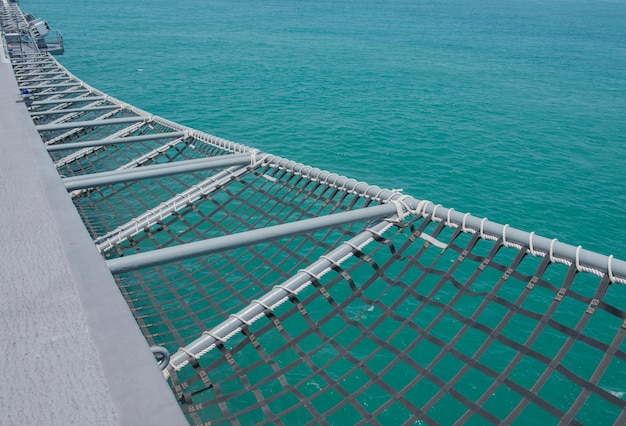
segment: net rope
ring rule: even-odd
[[[396,213],[382,219],[363,219],[289,237],[273,239],[115,274],[115,279],[149,345],[166,347],[174,356],[165,373],[173,392],[191,424],[442,424],[535,422],[576,424],[605,423],[623,424],[626,420],[625,281],[620,260],[591,253],[528,233],[521,239],[519,231],[446,208],[286,160],[155,117],[103,94],[75,77],[48,55],[29,55],[20,50],[10,57],[19,85],[25,89],[32,118],[62,177],[68,178],[110,171],[243,153],[251,155],[251,163],[230,169],[225,167],[85,188],[70,194],[87,229],[106,259],[115,259],[274,226],[388,203],[395,206]],[[77,149],[71,144],[94,141],[93,146]],[[136,137],[132,143],[107,142]]]

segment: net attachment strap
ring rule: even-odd
[[[612,262],[614,257],[613,255],[609,255],[608,257],[607,264],[607,269],[609,278],[611,282],[616,282],[616,278],[613,274],[612,269]]]

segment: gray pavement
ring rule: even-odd
[[[0,425],[30,425],[187,424],[143,337],[105,264],[84,227],[35,129],[20,95],[8,60],[0,52],[0,378]]]

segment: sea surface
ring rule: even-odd
[[[269,152],[387,188],[402,188],[407,194],[564,242],[626,260],[626,0],[471,0],[131,0],[124,2],[22,0],[20,8],[45,19],[65,36],[66,54],[59,59],[74,74],[102,91],[157,115]]]

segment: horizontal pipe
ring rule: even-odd
[[[34,59],[38,59],[40,60],[36,63],[41,62],[41,60],[47,60],[52,63],[50,59],[47,54],[41,53],[24,53],[17,58],[13,58],[13,61],[23,64],[25,62],[29,62],[33,60]]]
[[[63,83],[47,84],[43,85],[23,86],[19,87],[20,90],[28,90],[43,89],[61,87],[71,87],[75,86],[78,87],[82,84],[74,82],[70,82],[72,83]]]
[[[139,122],[147,120],[147,117],[137,116],[132,117],[125,117],[109,119],[93,120],[83,121],[65,122],[54,124],[44,124],[35,126],[36,130],[40,131],[51,131],[75,128],[91,127],[118,124]]]
[[[52,65],[55,62],[46,56],[37,54],[33,55],[28,55],[23,53],[18,56],[12,58],[12,63],[16,66],[22,66],[29,65],[25,62],[31,62],[35,65],[39,65],[42,62],[46,62]],[[37,61],[33,61],[34,58]]]
[[[89,93],[89,91],[85,89],[69,89],[71,90],[55,91],[50,92],[32,93],[25,95],[32,98],[36,98],[56,96],[62,95],[75,94],[82,94]]]
[[[52,68],[56,71],[40,72],[36,72],[24,74],[16,74],[17,79],[24,77],[32,77],[44,75],[48,76],[65,75],[65,73],[57,68],[56,67]]]
[[[31,68],[34,64],[35,66],[48,65],[52,66],[56,64],[46,58],[41,58],[41,60],[37,60],[33,61],[34,60],[28,59],[12,58],[11,62],[12,62],[17,69],[26,68]]]
[[[16,64],[21,66],[31,64],[38,64],[42,62],[46,62],[53,63],[47,55],[43,54],[28,54],[24,53],[18,57],[12,58],[12,63]]]
[[[172,138],[176,138],[184,136],[184,132],[170,132],[168,133],[163,133],[151,134],[136,136],[119,138],[95,140],[91,141],[77,142],[45,146],[48,152],[53,152],[67,150],[79,149],[100,146],[150,141]]]
[[[59,69],[57,66],[50,64],[52,65],[40,67],[35,68],[36,72],[32,72],[33,68],[29,67],[25,68],[21,70],[16,68],[15,73],[16,77],[27,77],[33,75],[37,75],[39,74],[52,72]]]
[[[243,164],[250,163],[251,159],[250,154],[234,154],[191,160],[172,162],[148,166],[138,167],[130,169],[123,169],[80,176],[76,176],[62,179],[66,189],[70,191],[120,183],[173,175],[175,174],[188,173],[196,171],[227,167]]]
[[[104,96],[95,96],[93,97],[82,97],[68,98],[47,100],[34,101],[30,104],[34,106],[39,105],[60,104],[65,103],[86,102],[90,102],[108,99]],[[67,92],[70,93],[79,93],[77,92]]]
[[[386,204],[302,220],[209,239],[160,249],[156,249],[151,251],[109,260],[105,262],[112,273],[117,274],[166,263],[177,261],[208,254],[275,240],[286,237],[298,235],[345,224],[385,217],[395,214],[397,210],[395,206]]]
[[[46,115],[65,114],[69,114],[87,112],[98,111],[119,109],[120,107],[117,105],[104,105],[100,106],[80,108],[63,109],[43,111],[38,112],[36,111],[30,113],[33,117]]]
[[[42,73],[37,76],[24,76],[18,79],[18,85],[22,85],[26,84],[30,85],[34,85],[38,83],[46,82],[54,79],[63,78],[65,74],[62,72],[54,73]]]
[[[15,77],[19,80],[20,83],[24,83],[24,80],[28,80],[32,77],[38,77],[45,76],[50,78],[59,76],[63,75],[67,77],[66,81],[71,81],[69,76],[60,69],[55,67],[56,68],[51,68],[46,71],[37,70],[34,72],[30,72],[26,74],[16,74]],[[45,81],[45,79],[38,79],[34,82]],[[23,78],[27,76],[29,78]]]

